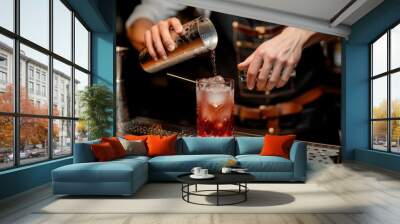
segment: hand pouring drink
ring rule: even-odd
[[[201,54],[211,51],[215,49],[217,45],[218,39],[217,33],[214,26],[209,18],[200,17],[183,25],[183,35],[178,35],[174,32],[171,34],[177,46],[175,50],[171,52],[167,52],[167,60],[159,60],[155,61],[148,53],[147,48],[140,53],[139,58],[141,65],[144,70],[149,73],[154,73],[187,60]]]

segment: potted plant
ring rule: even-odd
[[[99,84],[94,84],[96,85],[89,86],[79,93],[79,105],[81,112],[80,117],[84,121],[79,123],[81,128],[83,124],[87,129],[87,134],[89,140],[97,139],[103,137],[111,135],[107,130],[109,130],[112,124],[113,106],[113,95],[111,91],[105,85]]]

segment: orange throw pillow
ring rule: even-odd
[[[150,135],[147,138],[148,156],[152,157],[164,155],[175,155],[176,153],[176,143],[177,135],[166,136]]]
[[[117,158],[117,155],[116,157],[115,152],[110,143],[106,142],[104,142],[97,144],[93,144],[91,145],[91,149],[97,161],[103,162],[104,161],[109,161]]]
[[[146,135],[126,135],[123,137],[127,140],[134,141],[138,141],[138,140],[142,141],[146,141],[146,140],[148,136]]]
[[[285,135],[281,136],[275,135],[265,135],[264,140],[264,144],[262,149],[260,153],[260,155],[265,156],[278,156],[283,157],[287,159],[289,159],[290,151],[292,145],[296,137],[296,135]]]
[[[106,142],[110,143],[114,151],[117,158],[125,157],[126,156],[126,152],[123,146],[120,142],[118,138],[116,137],[103,137],[101,140],[101,142]]]

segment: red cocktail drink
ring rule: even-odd
[[[225,79],[219,75],[208,79],[197,80],[196,87],[197,109],[197,132],[198,136],[233,136],[233,120],[234,98],[234,81],[231,79]]]

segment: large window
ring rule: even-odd
[[[79,122],[79,92],[90,84],[90,32],[86,26],[63,0],[0,0],[0,143],[0,170],[12,168],[24,165],[72,155],[74,141],[87,139],[85,123]]]
[[[370,45],[371,59],[371,76],[370,78],[371,92],[371,149],[396,153],[400,153],[400,24],[390,29],[382,35]]]

